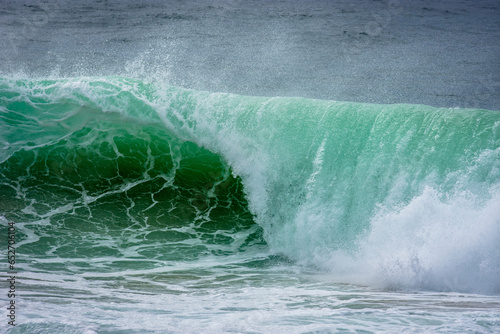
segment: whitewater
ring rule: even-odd
[[[12,1],[3,3],[3,38],[15,47],[0,51],[4,66],[0,64],[0,218],[3,244],[2,279],[15,287],[15,297],[1,290],[3,311],[15,301],[15,327],[4,317],[0,331],[7,333],[496,333],[500,328],[500,115],[495,77],[486,75],[488,66],[494,63],[495,47],[486,42],[499,8],[485,0],[476,8],[469,2],[430,4],[391,2],[349,4],[345,2],[271,2],[259,9],[253,1],[170,3],[168,8],[158,3],[86,2],[69,10],[61,2],[21,6]],[[460,62],[463,72],[432,72],[436,81],[426,82],[427,67],[410,75],[423,89],[418,92],[405,86],[405,77],[388,70],[395,80],[388,94],[383,79],[366,76],[365,85],[354,80],[367,73],[365,54],[399,46],[402,26],[412,33],[413,20],[423,20],[425,29],[446,34],[449,20],[463,23],[462,40],[469,33],[483,50],[475,62]],[[333,60],[325,50],[302,67],[299,50],[304,36],[312,49],[329,48],[320,32],[312,41],[310,33],[335,20],[366,21],[365,11],[375,11],[367,31],[337,30],[339,40],[354,42],[355,49],[332,48],[354,72],[339,81],[336,70],[325,80],[314,68]],[[252,61],[248,76],[230,47],[240,38],[227,29],[235,20],[251,27],[272,22],[273,34],[265,36],[280,44],[256,55],[262,62]],[[30,43],[10,36],[16,16],[42,15],[47,19],[35,21]],[[79,48],[65,48],[72,41],[66,31],[94,33],[99,39],[88,42],[82,60]],[[255,27],[252,50],[271,46]],[[477,14],[488,29],[481,36],[468,20]],[[7,244],[15,246],[15,264],[9,267]],[[121,64],[100,63],[88,55],[108,61],[113,51]],[[199,32],[193,23],[211,27],[212,35]],[[38,55],[47,43],[52,45],[54,54]],[[480,73],[487,81],[467,79],[471,72]],[[227,52],[226,69],[214,62]],[[132,45],[143,51],[133,55],[123,51]],[[445,88],[439,79],[462,82]],[[203,45],[208,38],[216,46],[208,52]],[[145,49],[139,40],[153,38]],[[445,53],[436,64],[452,58]],[[108,51],[99,54],[104,39]],[[210,53],[201,61],[200,49]],[[386,66],[380,58],[372,66]]]

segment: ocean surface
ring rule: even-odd
[[[0,0],[0,161],[1,333],[135,334],[144,333],[499,333],[500,321],[500,2],[492,0],[270,1],[32,1]],[[15,247],[15,264],[9,262],[8,245]],[[12,300],[16,303],[14,323],[9,317]]]

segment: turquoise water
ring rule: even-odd
[[[17,228],[17,265],[19,272],[19,324],[11,333],[279,332],[494,332],[500,330],[500,243],[500,112],[481,109],[438,108],[406,104],[384,105],[282,97],[257,97],[199,91],[122,77],[84,77],[34,80],[0,78],[0,209],[2,225],[14,220]]]

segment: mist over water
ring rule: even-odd
[[[152,1],[0,2],[0,54],[0,223],[16,222],[17,264],[20,294],[17,328],[0,323],[8,333],[56,332],[87,333],[241,332],[245,333],[368,332],[496,332],[500,327],[500,241],[500,44],[500,5],[493,1]]]
[[[39,3],[32,2],[2,1],[1,40],[5,47],[0,50],[1,72],[5,75],[20,73],[32,77],[117,75],[138,77],[149,80],[155,78],[173,85],[202,90],[264,96],[296,96],[334,100],[381,103],[415,103],[443,107],[464,107],[500,109],[499,93],[500,47],[498,42],[500,9],[497,1],[402,1],[398,0],[382,1],[187,1],[81,1],[74,3],[59,1]]]

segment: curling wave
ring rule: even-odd
[[[300,263],[327,269],[336,280],[389,287],[499,293],[500,255],[500,111],[436,108],[420,105],[381,105],[278,97],[268,98],[196,91],[125,78],[107,77],[46,80],[28,80],[0,79],[0,178],[1,213],[10,219],[26,222],[25,252],[44,250],[46,256],[64,257],[101,254],[113,257],[143,256],[174,261],[196,258],[205,254],[225,254],[244,251],[250,247],[266,243],[272,252],[279,252]]]

